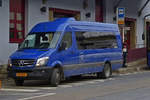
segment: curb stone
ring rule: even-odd
[[[146,66],[148,65],[140,65],[142,66],[134,67],[121,68],[118,70],[113,72],[117,74],[122,74],[129,73],[138,72],[150,69]]]

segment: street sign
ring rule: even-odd
[[[117,8],[117,24],[122,25],[124,25],[125,21],[125,8]]]

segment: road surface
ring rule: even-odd
[[[141,72],[129,74],[119,75],[114,75],[110,78],[105,80],[103,79],[98,79],[94,76],[85,76],[82,78],[74,78],[67,80],[63,82],[58,86],[60,87],[51,87],[48,83],[48,81],[26,81],[24,85],[19,87],[8,81],[8,86],[5,87],[0,90],[0,100],[150,100],[150,71],[144,71],[146,72]]]

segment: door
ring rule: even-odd
[[[136,28],[135,26],[136,24],[136,19],[130,18],[125,18],[125,27],[127,27],[127,30],[125,30],[125,34],[124,39],[125,37],[125,42],[127,42],[127,46],[129,50],[130,49],[136,48],[136,30],[135,32]]]
[[[77,64],[79,63],[78,54],[76,51],[76,46],[75,48],[74,41],[75,41],[74,38],[73,32],[69,31],[65,32],[65,33],[60,44],[60,45],[64,44],[66,45],[64,50],[59,51],[59,58],[61,61],[63,65],[64,73],[65,77],[74,75],[78,75],[79,73],[77,69],[78,69]]]

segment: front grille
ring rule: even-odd
[[[14,59],[11,61],[13,66],[19,67],[30,66],[34,65],[35,61],[36,60],[30,59]]]

